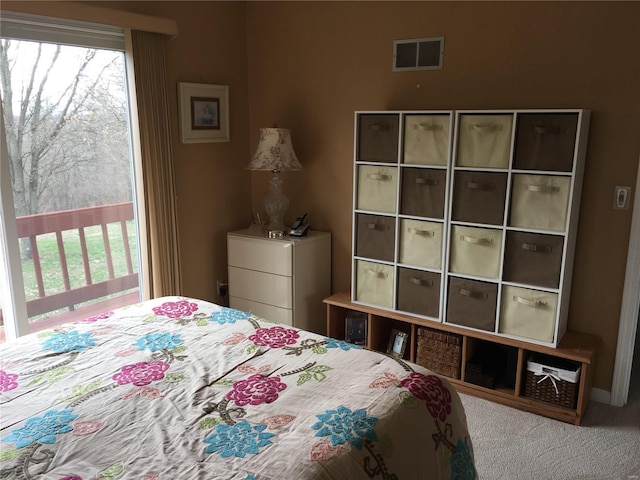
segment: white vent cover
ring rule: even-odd
[[[433,37],[431,38],[411,39],[394,41],[393,67],[393,71],[439,70],[442,69],[444,53],[444,37]]]

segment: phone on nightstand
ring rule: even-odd
[[[299,237],[303,236],[307,234],[310,227],[309,223],[305,222],[306,214],[298,216],[292,225],[289,231],[289,236],[295,236]]]

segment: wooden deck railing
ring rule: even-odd
[[[134,270],[134,261],[129,240],[126,222],[134,219],[133,202],[18,217],[17,222],[18,238],[28,239],[31,249],[38,294],[38,298],[27,301],[27,311],[29,318],[63,309],[66,312],[54,314],[46,318],[30,322],[30,331],[35,331],[68,321],[82,318],[137,301],[139,297],[138,289],[138,275]],[[52,233],[56,235],[60,269],[59,276],[63,282],[64,291],[48,294],[45,290],[41,259],[38,251],[37,236]],[[92,278],[89,255],[85,235],[85,227],[96,226],[101,227],[108,280],[94,282]],[[68,255],[64,247],[62,233],[69,231],[78,231],[84,274],[84,285],[71,287],[68,265]],[[116,223],[120,225],[121,238],[126,262],[127,274],[115,276],[111,245],[107,225]],[[78,306],[84,303],[117,293],[122,293],[112,299],[88,306]],[[0,324],[2,321],[2,313],[0,309]]]

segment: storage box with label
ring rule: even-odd
[[[581,364],[566,359],[535,353],[527,360],[527,367],[525,387],[525,396],[573,409],[576,405],[581,369]]]

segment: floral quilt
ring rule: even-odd
[[[307,479],[476,479],[473,451],[460,398],[447,381],[425,369],[352,344],[283,325],[270,323],[249,313],[190,298],[164,297],[109,312],[52,330],[26,336],[0,347],[0,478],[68,480],[111,479],[163,480],[190,479],[268,480]]]

